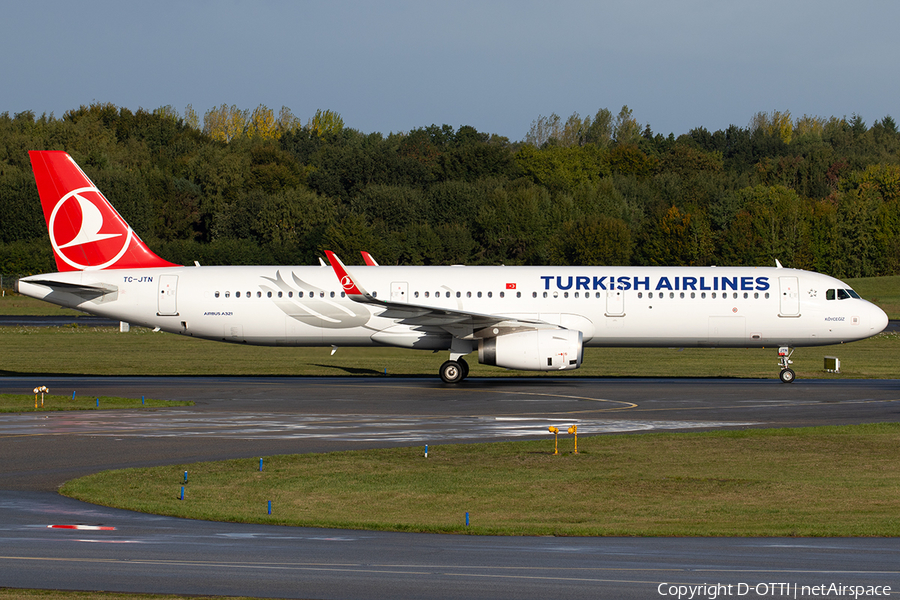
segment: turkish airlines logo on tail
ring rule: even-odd
[[[131,228],[124,224],[96,187],[84,187],[69,192],[60,199],[54,207],[49,220],[49,232],[52,245],[56,254],[66,263],[77,270],[101,269],[114,265],[127,251],[133,235]],[[124,226],[126,233],[114,231]],[[112,225],[104,231],[106,222]]]

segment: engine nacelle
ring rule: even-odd
[[[582,332],[577,330],[555,329],[543,329],[503,335],[479,340],[479,363],[511,369],[544,371],[577,369],[581,365],[583,353]]]

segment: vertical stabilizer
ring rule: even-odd
[[[179,266],[164,260],[149,250],[143,242],[68,154],[60,151],[31,151],[29,153],[58,271],[140,268]]]

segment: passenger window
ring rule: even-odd
[[[235,295],[237,299],[241,297],[241,292],[239,291],[237,291]]]
[[[533,292],[532,296],[533,298],[537,298],[537,292]]]
[[[642,298],[642,292],[638,292],[637,295],[637,296],[639,299]]]
[[[516,291],[518,292],[516,292],[516,297],[519,298],[521,298],[521,292]]]
[[[293,292],[291,291],[288,292],[288,297],[291,298],[293,297]],[[297,293],[299,294],[298,297],[302,297],[302,292]]]
[[[258,291],[257,294],[257,298],[261,298],[262,296],[262,295],[261,291]],[[269,292],[269,296],[271,296],[271,292]]]
[[[282,290],[281,292],[280,290],[277,294],[278,299],[279,298],[282,298],[283,294]]]
[[[298,298],[302,298],[304,297],[304,293],[302,290],[298,292]],[[289,292],[289,298],[292,293],[293,292]]]
[[[414,292],[414,297],[417,298],[419,297],[419,292],[417,291]]]
[[[492,292],[491,291],[487,292],[487,298],[492,298]]]
[[[330,292],[330,297],[333,298],[335,297],[335,292],[333,291]]]
[[[471,298],[472,296],[472,292],[470,291],[468,291],[466,295],[467,298]]]
[[[427,298],[429,298],[430,294],[430,292],[426,291],[424,293],[424,297]]]
[[[690,296],[693,300],[696,296],[695,292],[692,291]]]
[[[218,291],[217,290],[214,294],[215,298],[219,298],[220,296],[220,292]]]
[[[706,298],[706,294],[705,292],[701,292],[701,299],[705,299]]]
[[[461,292],[457,291],[456,293],[456,297],[459,298],[461,297]]]
[[[505,292],[502,291],[498,293],[500,298],[505,298]]]
[[[685,296],[684,292],[680,292],[680,297],[682,300]]]
[[[548,293],[546,292],[547,291],[543,292],[543,298],[547,298],[548,297]]]
[[[747,292],[744,292],[743,294],[743,298],[746,299],[748,299],[749,295]]]
[[[568,291],[564,292],[564,298],[568,298],[569,297],[569,293],[567,292]]]
[[[225,293],[225,298],[229,298],[230,297],[230,293],[231,292],[227,291]]]
[[[252,296],[251,292],[248,291],[246,294],[247,299],[248,298],[251,298]]]
[[[480,298],[482,297],[482,292],[480,291],[478,292],[477,293],[477,297]]]
[[[341,294],[341,298],[344,298],[346,295],[346,293],[342,291]]]

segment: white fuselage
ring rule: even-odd
[[[847,291],[851,288],[835,278],[807,271],[770,267],[351,267],[354,278],[379,300],[547,323],[582,332],[585,346],[728,347],[811,346],[847,342],[873,336],[888,324],[883,310]],[[445,328],[420,321],[410,324],[392,317],[383,307],[356,302],[345,296],[333,269],[326,266],[234,266],[91,270],[33,276],[19,280],[19,293],[130,323],[211,340],[262,345],[311,346],[366,346],[385,345],[433,350],[450,349],[453,336]],[[104,294],[84,294],[83,287],[103,288]],[[38,281],[60,283],[51,287]]]

